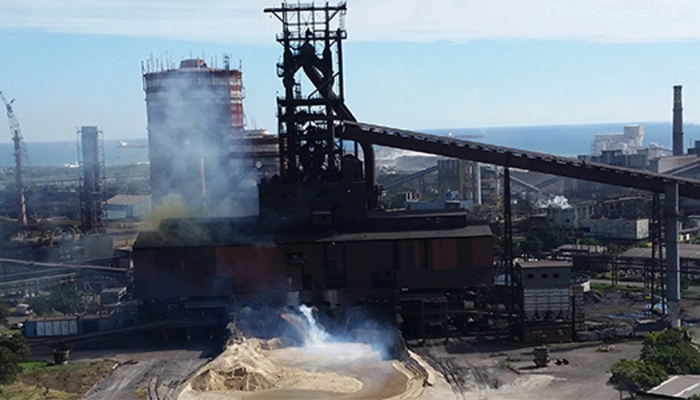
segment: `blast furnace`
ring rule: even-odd
[[[394,323],[403,298],[450,296],[458,301],[470,290],[493,285],[493,236],[487,224],[469,222],[464,211],[424,213],[390,212],[382,210],[378,200],[380,189],[375,183],[373,143],[365,140],[342,140],[340,133],[348,122],[356,119],[345,103],[342,65],[345,4],[320,6],[282,3],[281,7],[264,10],[281,21],[283,28],[276,40],[282,45],[283,55],[277,69],[283,85],[283,95],[277,98],[279,160],[277,174],[258,183],[260,214],[256,217],[165,220],[157,231],[141,233],[134,246],[135,295],[142,300],[147,318],[191,318],[205,316],[225,319],[251,307],[281,307],[303,303],[314,304],[336,316],[340,325],[348,326],[356,307],[379,308]],[[217,143],[221,130],[200,128]],[[149,109],[149,129],[153,129],[154,115]],[[420,324],[429,322],[425,315],[420,315]],[[271,326],[260,321],[259,327]]]

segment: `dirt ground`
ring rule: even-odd
[[[602,399],[620,399],[618,391],[608,383],[610,365],[622,358],[630,359],[638,357],[641,347],[639,343],[617,343],[610,352],[599,351],[600,343],[584,344],[576,343],[551,346],[550,351],[551,362],[545,368],[536,368],[534,364],[533,346],[521,347],[505,344],[451,339],[448,343],[430,341],[423,347],[418,347],[414,349],[419,355],[436,367],[450,384],[452,388],[452,398],[460,400],[477,399]],[[567,364],[556,365],[556,359],[561,360],[566,359]]]
[[[397,361],[383,361],[364,344],[339,344],[320,349],[295,347],[267,350],[255,345],[251,348],[238,346],[228,350],[214,361],[200,369],[185,387],[178,400],[216,400],[231,399],[248,400],[293,399],[385,399],[400,400],[537,399],[588,398],[616,400],[620,398],[619,392],[608,382],[610,365],[622,358],[631,359],[639,357],[640,341],[620,343],[605,347],[600,343],[580,343],[553,345],[550,351],[551,362],[545,368],[536,368],[533,361],[533,346],[526,346],[452,338],[446,343],[442,340],[427,341],[424,346],[409,343],[431,376],[425,381]]]
[[[181,385],[196,371],[203,365],[210,361],[213,353],[211,348],[191,348],[189,349],[162,349],[158,350],[148,349],[77,351],[71,355],[72,362],[79,362],[102,358],[114,359],[118,364],[115,368],[85,394],[81,400],[167,400],[174,399]]]
[[[217,400],[230,399],[253,400],[290,399],[388,399],[399,400],[422,399],[444,399],[451,395],[451,388],[428,365],[422,365],[433,372],[425,376],[397,361],[385,361],[366,344],[352,343],[329,343],[300,347],[271,348],[254,339],[230,345],[222,355],[196,373],[184,389],[178,400]]]
[[[409,347],[429,373],[429,379],[424,379],[401,363],[380,360],[377,354],[358,344],[323,349],[266,347],[254,342],[252,349],[239,349],[212,360],[211,349],[193,349],[75,352],[72,359],[86,361],[108,357],[119,362],[119,366],[82,397],[86,400],[107,399],[249,400],[284,399],[383,399],[404,400],[533,399],[588,398],[618,400],[621,394],[609,382],[609,367],[617,360],[638,358],[641,347],[640,339],[620,341],[609,347],[600,342],[561,344],[550,346],[550,364],[543,368],[535,368],[532,346],[462,338],[451,338],[447,341],[430,339],[423,345],[409,341]],[[586,298],[586,315],[591,329],[628,325],[644,311],[646,304],[643,298],[619,292],[605,292]],[[694,325],[700,321],[700,286],[686,293],[680,305],[681,317],[695,335],[700,340],[700,328]]]

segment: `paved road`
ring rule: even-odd
[[[82,354],[78,353],[72,355],[73,360],[82,356],[87,358],[100,356],[112,358],[121,363],[114,371],[99,382],[84,395],[81,400],[133,400],[144,399],[136,393],[146,393],[149,400],[174,400],[177,396],[180,385],[209,360],[208,351],[198,350],[171,350],[116,353],[112,355],[93,352]]]

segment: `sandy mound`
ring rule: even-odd
[[[253,391],[267,389],[274,387],[274,384],[264,375],[257,372],[248,371],[245,367],[239,367],[230,372],[223,372],[212,370],[207,370],[193,378],[191,382],[191,386],[194,390],[201,391],[224,391],[228,390],[241,391]]]
[[[210,398],[207,394],[231,394],[233,398],[238,398],[234,392],[240,393],[273,389],[298,390],[308,390],[341,393],[352,393],[358,391],[362,388],[362,383],[354,378],[340,375],[336,373],[310,372],[299,369],[280,366],[264,355],[267,350],[280,346],[277,342],[271,343],[255,339],[251,339],[243,342],[230,344],[222,354],[210,363],[205,366],[193,377],[185,388],[180,399],[205,399]]]
[[[249,343],[245,342],[228,346],[222,354],[202,369],[190,382],[192,389],[199,391],[226,391],[230,390],[241,391],[253,391],[274,388],[278,382],[286,378],[289,373],[261,354],[258,350],[262,344],[258,341]]]

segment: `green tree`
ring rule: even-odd
[[[521,252],[530,255],[535,256],[541,254],[544,243],[539,237],[532,235],[528,235],[520,244],[520,248]]]
[[[0,347],[0,385],[9,384],[13,382],[17,376],[21,371],[21,368],[19,364],[19,361],[16,357],[11,351],[4,347]]]
[[[9,307],[7,305],[4,301],[0,300],[0,324],[5,324],[10,315]]]
[[[601,243],[597,238],[591,237],[587,237],[583,239],[582,239],[580,243],[583,245],[600,245]]]
[[[63,285],[52,292],[48,295],[37,296],[29,300],[28,303],[34,312],[38,315],[44,315],[53,311],[57,311],[66,314],[72,314],[82,312],[84,308],[82,298],[79,292],[71,285]]]
[[[31,350],[28,343],[22,334],[18,333],[7,335],[0,335],[0,348],[5,348],[7,349],[17,356],[20,361],[24,361],[31,358]]]
[[[13,382],[16,377],[21,371],[20,362],[31,359],[31,350],[25,338],[20,334],[14,334],[12,335],[0,335],[0,384],[8,384]]]
[[[563,230],[556,227],[550,228],[539,228],[533,231],[533,234],[537,235],[541,239],[543,243],[543,250],[548,251],[554,249],[562,245],[571,241],[571,237]]]
[[[700,352],[694,347],[690,333],[687,329],[667,329],[661,332],[648,333],[644,338],[640,360],[621,360],[611,366],[612,380],[618,383],[619,388],[632,391],[645,390],[655,386],[666,380],[669,374],[700,374]]]
[[[611,366],[612,380],[617,383],[621,389],[632,391],[647,390],[665,381],[668,377],[667,373],[659,365],[638,360],[630,360],[622,359]]]
[[[83,302],[80,294],[73,285],[63,285],[55,290],[49,295],[48,299],[53,309],[62,313],[67,314],[79,313],[79,312],[83,311]]]
[[[700,374],[700,352],[693,346],[691,336],[688,330],[684,328],[682,329],[667,329],[661,332],[650,333],[646,335],[643,344],[641,355],[641,360],[648,363],[653,363],[659,365],[669,374]]]
[[[45,315],[51,312],[52,308],[47,295],[43,295],[41,296],[37,296],[27,300],[27,302],[34,313],[40,316]]]

